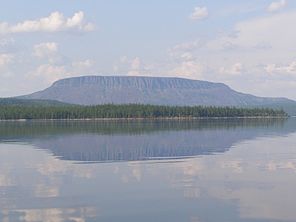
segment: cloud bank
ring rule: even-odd
[[[267,11],[270,12],[276,12],[280,10],[286,6],[287,5],[287,1],[285,0],[279,0],[281,1],[273,2],[268,6]]]
[[[58,52],[58,47],[57,43],[53,42],[44,42],[46,43],[41,43],[34,46],[34,54],[35,56],[40,58],[49,57],[53,55]]]
[[[209,14],[208,11],[207,7],[195,7],[194,12],[190,15],[190,19],[195,20],[201,20],[207,18]]]
[[[26,33],[35,32],[52,32],[71,31],[75,31],[86,32],[94,30],[94,26],[92,23],[86,22],[84,16],[84,12],[80,11],[76,13],[71,17],[67,18],[60,12],[52,12],[49,16],[34,20],[26,20],[22,22],[15,24],[10,24],[6,22],[0,22],[0,34]]]

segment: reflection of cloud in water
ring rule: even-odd
[[[242,160],[229,160],[231,161],[223,162],[221,163],[221,167],[224,168],[233,170],[233,172],[238,173],[243,173]]]
[[[53,197],[58,197],[59,195],[59,188],[55,185],[50,185],[39,183],[37,184],[36,184],[34,192],[36,197],[46,198]]]
[[[295,148],[296,134],[290,134],[285,137],[271,136],[257,139],[257,135],[268,135],[275,132],[267,129],[260,129],[264,134],[239,128],[234,129],[222,129],[222,135],[210,145],[217,145],[223,140],[221,144],[229,146],[226,153],[222,151],[217,155],[202,155],[196,158],[177,160],[119,162],[94,164],[77,164],[59,159],[42,150],[33,149],[30,144],[41,145],[43,141],[48,145],[65,143],[65,151],[62,146],[53,146],[52,150],[64,153],[64,157],[78,157],[84,159],[99,153],[96,146],[81,146],[85,140],[78,145],[78,149],[71,150],[66,145],[70,139],[74,145],[76,135],[66,135],[30,140],[27,145],[14,145],[0,144],[0,201],[0,221],[8,222],[23,221],[42,221],[49,222],[72,221],[98,221],[103,218],[115,219],[119,215],[127,218],[135,212],[139,214],[138,221],[146,217],[165,211],[170,212],[164,216],[173,219],[165,221],[176,221],[176,216],[183,212],[183,217],[192,222],[215,221],[221,212],[229,212],[229,221],[252,220],[266,220],[293,221],[296,217],[294,192],[296,185],[296,152]],[[132,138],[131,142],[132,158],[141,156],[143,150],[149,155],[154,152],[153,147],[157,145],[157,141],[161,136],[162,140],[158,146],[165,155],[195,150],[197,141],[206,144],[207,139],[213,139],[221,130],[213,129],[201,131],[160,132],[158,136],[152,133],[148,135],[116,135],[117,140],[112,142],[113,135],[86,135],[86,139],[90,138],[97,144],[120,147],[120,142]],[[210,154],[220,148],[210,147],[210,151],[202,148],[202,154]],[[183,144],[187,145],[182,151],[178,150]],[[241,143],[241,138],[249,138],[254,140],[245,140]],[[135,149],[141,144],[142,150]],[[152,143],[149,138],[155,139]]]
[[[195,198],[199,198],[201,194],[201,190],[200,192],[199,188],[195,187],[196,188],[189,188],[191,187],[187,188],[184,190],[184,196],[185,198],[189,198],[193,199]]]
[[[296,186],[296,151],[293,144],[296,139],[296,134],[292,134],[288,137],[280,137],[269,139],[263,139],[239,145],[239,150],[234,149],[223,155],[213,156],[209,156],[205,158],[198,158],[187,161],[181,164],[174,164],[170,171],[172,174],[177,175],[182,171],[183,177],[173,176],[179,179],[179,183],[175,182],[179,187],[183,187],[184,191],[185,197],[191,198],[195,196],[195,191],[199,191],[199,198],[203,191],[207,195],[220,199],[232,201],[238,201],[239,210],[241,218],[268,220],[291,221],[295,221],[296,215],[295,206],[296,200],[293,194]],[[264,144],[268,144],[268,148],[262,148]],[[278,156],[278,160],[269,160]],[[280,144],[288,144],[281,148]],[[190,181],[190,186],[187,185]],[[202,168],[196,166],[203,166]]]
[[[139,165],[133,165],[132,170],[132,174],[137,181],[141,181],[142,173],[141,174],[141,169]]]
[[[183,171],[185,176],[198,176],[198,174],[202,172],[204,167],[201,162],[193,161],[189,161],[191,160],[187,161],[182,164],[183,166]]]
[[[197,217],[191,217],[190,222],[203,222]]]
[[[126,165],[126,169],[123,171],[117,167],[116,166],[113,170],[113,173],[117,175],[121,175],[120,177],[122,182],[126,184],[130,182],[131,181],[135,181],[140,182],[142,178],[142,168],[141,164],[140,164],[136,162],[132,162],[134,163],[129,163]]]
[[[10,173],[8,172],[0,172],[0,187],[11,186],[13,185],[12,179],[10,177]]]
[[[296,160],[292,160],[288,162],[277,162],[273,160],[273,161],[268,162],[267,166],[266,164],[266,169],[269,171],[274,172],[280,170],[291,170],[295,172],[296,174]]]
[[[68,221],[79,222],[85,222],[87,218],[93,218],[97,216],[97,209],[89,207],[85,207],[81,208],[67,208],[63,209],[59,208],[43,209],[35,209],[17,210],[16,212],[20,213],[20,221],[27,222],[37,222],[41,221],[46,222],[62,222],[66,220]]]
[[[50,159],[46,159],[44,162],[40,162],[36,167],[39,173],[40,173],[45,176],[52,176],[54,179],[56,175],[57,176],[70,173],[74,175],[73,176],[87,179],[91,179],[94,175],[95,167],[91,165],[90,165],[86,167],[81,167],[78,165],[74,165],[70,162],[64,162],[57,159],[51,158]]]

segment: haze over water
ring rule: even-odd
[[[288,119],[240,119],[177,121],[85,121],[54,121],[0,122],[0,221],[6,222],[31,221],[59,222],[64,221],[129,221],[214,222],[295,221],[296,215],[295,207],[296,167],[296,118]]]

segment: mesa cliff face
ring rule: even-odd
[[[191,106],[195,105],[216,106],[271,106],[275,104],[294,104],[294,101],[282,98],[269,98],[257,97],[252,95],[236,92],[226,85],[221,83],[214,83],[205,81],[193,80],[178,78],[150,77],[111,76],[85,76],[63,79],[56,82],[47,89],[26,96],[18,97],[24,99],[32,99],[55,100],[68,103],[84,105],[112,104],[123,104],[136,103],[145,104],[168,105],[187,105]]]

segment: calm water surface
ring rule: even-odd
[[[235,222],[296,221],[296,119],[263,119],[172,121],[148,121],[86,122],[79,121],[69,122],[0,122],[0,221],[6,222],[31,221],[59,222],[66,221],[80,222],[87,221],[157,222]]]

